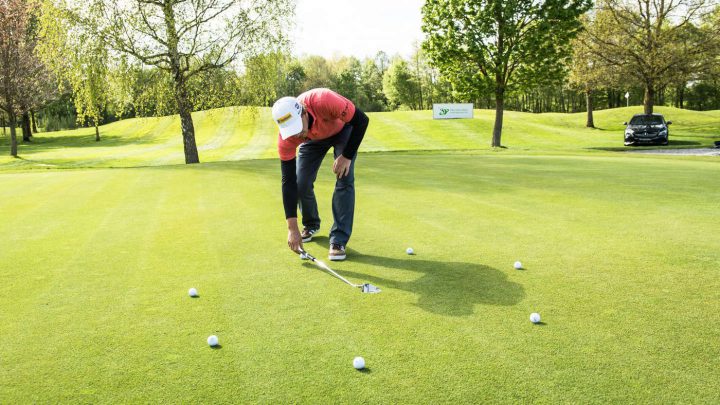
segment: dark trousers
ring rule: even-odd
[[[298,153],[297,166],[297,174],[298,196],[303,226],[312,229],[319,228],[321,222],[318,211],[318,207],[314,191],[314,183],[321,164],[325,156],[331,147],[334,149],[334,157],[336,158],[341,155],[348,140],[352,129],[348,124],[337,135],[321,140],[310,140],[300,145]],[[355,196],[354,181],[354,167],[357,154],[352,159],[348,175],[337,180],[335,186],[332,199],[332,209],[334,222],[329,234],[330,242],[345,246],[351,237],[354,215]]]

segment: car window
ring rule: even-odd
[[[630,122],[630,125],[659,125],[663,124],[662,117],[649,115],[642,116],[634,116]]]

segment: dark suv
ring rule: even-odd
[[[629,123],[625,122],[626,127],[624,137],[624,142],[625,146],[649,143],[667,145],[669,141],[669,135],[668,126],[673,122],[664,120],[663,114],[635,114]]]

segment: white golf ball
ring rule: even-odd
[[[216,335],[212,335],[208,337],[207,341],[208,345],[214,347],[218,345],[218,338]]]
[[[409,255],[413,255],[414,254],[414,250],[413,249],[409,247],[409,248],[406,249],[406,253]]]
[[[353,360],[353,367],[358,370],[364,369],[365,367],[365,361],[363,357],[355,357]]]
[[[541,320],[540,314],[538,313],[532,313],[530,316],[530,320],[531,322],[536,324],[540,322]]]
[[[196,297],[198,296],[198,292],[196,288],[190,288],[188,292],[188,293],[190,297]]]
[[[514,264],[514,268],[520,270],[518,269],[522,269],[522,263],[520,261],[516,261]]]

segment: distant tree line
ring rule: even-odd
[[[713,0],[597,0],[593,6],[588,0],[484,1],[427,0],[423,9],[423,28],[427,37],[408,58],[379,52],[374,57],[362,59],[347,56],[328,58],[313,55],[293,56],[281,24],[293,10],[289,0],[257,0],[251,7],[232,0],[197,0],[189,3],[170,0],[135,0],[123,3],[112,0],[1,0],[0,5],[0,127],[13,138],[11,154],[17,155],[16,128],[20,129],[23,141],[30,142],[38,127],[50,130],[87,126],[96,127],[96,140],[101,140],[98,125],[124,118],[181,114],[187,163],[198,161],[190,111],[230,106],[269,106],[279,97],[299,94],[314,87],[327,87],[344,94],[365,111],[424,110],[439,102],[472,102],[478,108],[532,112],[588,112],[588,126],[593,126],[592,110],[642,104],[647,113],[657,104],[700,110],[720,109],[720,7]],[[500,146],[499,132],[503,118],[498,114],[492,145]],[[231,15],[225,28],[213,23]]]

